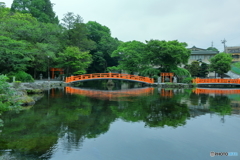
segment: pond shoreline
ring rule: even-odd
[[[21,105],[23,106],[29,106],[34,105],[36,101],[37,101],[43,97],[43,93],[46,89],[47,90],[54,88],[62,88],[68,86],[72,86],[72,84],[70,83],[66,83],[63,81],[42,81],[36,80],[38,81],[27,83],[20,83],[19,86],[15,86],[17,85],[13,83],[9,83],[10,87],[14,89],[12,90],[15,90],[18,96],[19,97],[15,100],[23,104]],[[144,86],[152,87],[169,88],[175,89],[178,88],[194,88],[197,86],[193,84],[177,83],[155,83],[153,84],[149,84]]]
[[[190,84],[184,83],[155,83],[153,84],[149,84],[146,86],[151,86],[163,88],[194,88],[197,86],[195,84],[191,83]]]
[[[62,81],[34,81],[36,82],[24,83],[9,83],[10,86],[16,93],[17,98],[15,99],[16,101],[21,103],[22,106],[30,106],[34,105],[36,101],[37,101],[43,97],[43,92],[52,88],[61,88],[67,86],[67,84]]]

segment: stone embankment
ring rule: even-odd
[[[14,100],[17,100],[15,101],[21,103],[22,106],[29,106],[34,105],[36,101],[40,99],[44,96],[43,92],[52,88],[61,88],[67,85],[65,83],[61,81],[36,81],[32,83],[20,83],[12,82],[14,83],[9,83],[11,88],[16,91],[14,96],[18,97]]]
[[[188,83],[153,83],[155,84],[150,84],[150,86],[158,87],[163,88],[192,88],[196,87],[196,85],[192,83],[186,84]]]

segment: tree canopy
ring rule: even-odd
[[[129,72],[138,72],[145,76],[149,76],[158,75],[162,71],[171,72],[169,71],[177,70],[178,66],[182,65],[187,63],[190,55],[190,50],[186,49],[187,44],[176,41],[165,41],[155,40],[146,41],[146,44],[141,42],[136,41],[132,41],[123,43],[112,53],[112,57],[119,57],[119,63],[118,68]]]
[[[177,66],[187,63],[190,56],[191,51],[186,48],[188,44],[179,42],[177,40],[171,41],[149,40],[151,41],[145,41],[147,42],[146,46],[147,54],[146,59],[148,59],[150,64],[153,66],[158,66],[164,71],[168,72],[172,70],[177,68]]]
[[[5,42],[2,45],[5,50],[0,51],[5,54],[5,59],[13,53],[18,54],[13,61],[8,61],[9,70],[3,67],[0,72],[16,71],[21,70],[28,72],[36,78],[38,74],[43,73],[43,76],[46,76],[48,67],[62,67],[67,70],[69,74],[96,73],[107,72],[109,67],[113,67],[130,73],[137,72],[145,76],[152,76],[157,75],[162,71],[169,71],[176,70],[179,65],[187,63],[188,59],[190,55],[190,51],[186,49],[187,44],[176,41],[170,41],[150,40],[145,43],[137,41],[123,42],[111,36],[111,30],[107,27],[97,22],[91,21],[84,23],[82,17],[71,12],[67,12],[64,16],[60,25],[58,23],[58,19],[53,10],[53,4],[48,0],[14,0],[10,9],[5,7],[4,3],[0,3],[0,32],[1,40]],[[87,63],[77,69],[79,53],[81,53],[81,56],[91,54],[91,60],[85,57]],[[8,47],[17,44],[17,48],[21,47],[21,51],[18,51],[13,48]],[[67,57],[70,60],[67,65],[63,59]],[[74,50],[74,54],[69,58],[70,50]],[[8,53],[5,49],[12,50]]]
[[[207,50],[219,52],[219,50],[217,48],[213,47],[208,47]]]
[[[89,32],[88,37],[91,40],[95,42],[96,46],[94,49],[90,50],[90,54],[92,54],[93,62],[89,68],[88,67],[88,72],[92,73],[96,73],[107,72],[107,68],[109,67],[116,66],[118,63],[116,58],[111,57],[112,52],[117,49],[117,48],[120,43],[120,42],[118,39],[114,38],[111,36],[111,32],[109,28],[100,24],[100,23],[92,21],[89,21],[86,25],[88,32]]]
[[[214,71],[220,75],[222,77],[224,73],[226,73],[231,69],[231,65],[232,59],[231,55],[223,52],[221,53],[220,53],[216,55],[210,59],[210,71]]]
[[[11,10],[14,11],[18,11],[22,13],[30,13],[32,16],[37,18],[40,22],[49,23],[54,23],[58,24],[59,22],[58,18],[55,14],[52,7],[53,7],[53,4],[49,1],[51,0],[14,0],[11,6]]]
[[[63,23],[61,23],[61,24],[64,29],[63,36],[63,38],[65,41],[64,45],[69,46],[75,46],[82,50],[83,51],[87,51],[92,50],[96,48],[96,45],[94,41],[89,38],[89,32],[87,28],[86,24],[83,23],[83,18],[79,15],[75,15],[74,13],[70,12],[69,12],[65,14],[63,20],[62,18]]]
[[[91,64],[92,60],[91,55],[90,56],[89,52],[81,52],[78,47],[67,47],[63,53],[59,53],[59,57],[58,60],[61,67],[63,67],[67,69],[66,71],[68,76],[69,72],[70,72],[74,74],[82,74],[86,73],[86,68]]]
[[[119,61],[119,66],[117,66],[123,70],[130,72],[128,73],[136,72],[140,72],[143,67],[144,62],[144,58],[145,48],[146,47],[144,43],[137,41],[128,41],[130,42],[121,43],[117,49],[117,50],[114,51],[111,56],[114,57],[118,57]]]

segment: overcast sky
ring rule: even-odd
[[[95,21],[106,26],[111,30],[112,36],[117,38],[125,42],[128,41],[136,40],[144,42],[151,39],[166,40],[176,40],[188,43],[189,47],[195,46],[201,48],[206,48],[211,46],[213,41],[213,46],[217,48],[221,51],[223,51],[223,43],[221,42],[225,37],[227,46],[240,46],[240,0],[66,0],[51,0],[51,2],[55,4],[53,9],[60,19],[62,19],[64,14],[68,12],[72,12],[79,15],[83,18],[85,23],[89,21]],[[5,2],[7,7],[11,6],[13,0],[1,0]]]

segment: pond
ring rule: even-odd
[[[239,90],[219,89],[164,89],[156,87],[135,88],[121,87],[99,88],[89,87],[67,87],[63,89],[52,89],[46,92],[43,97],[32,107],[19,112],[13,111],[5,113],[1,116],[4,122],[4,126],[0,128],[0,159],[33,160],[77,160],[81,159],[86,160],[156,160],[160,159],[169,160],[186,160],[190,159],[199,160],[214,159],[210,156],[210,152],[216,152],[216,154],[224,154],[221,156],[217,155],[213,158],[239,160],[240,158],[240,141],[239,137],[240,127],[240,97]],[[232,154],[232,156],[227,158],[225,154]]]

